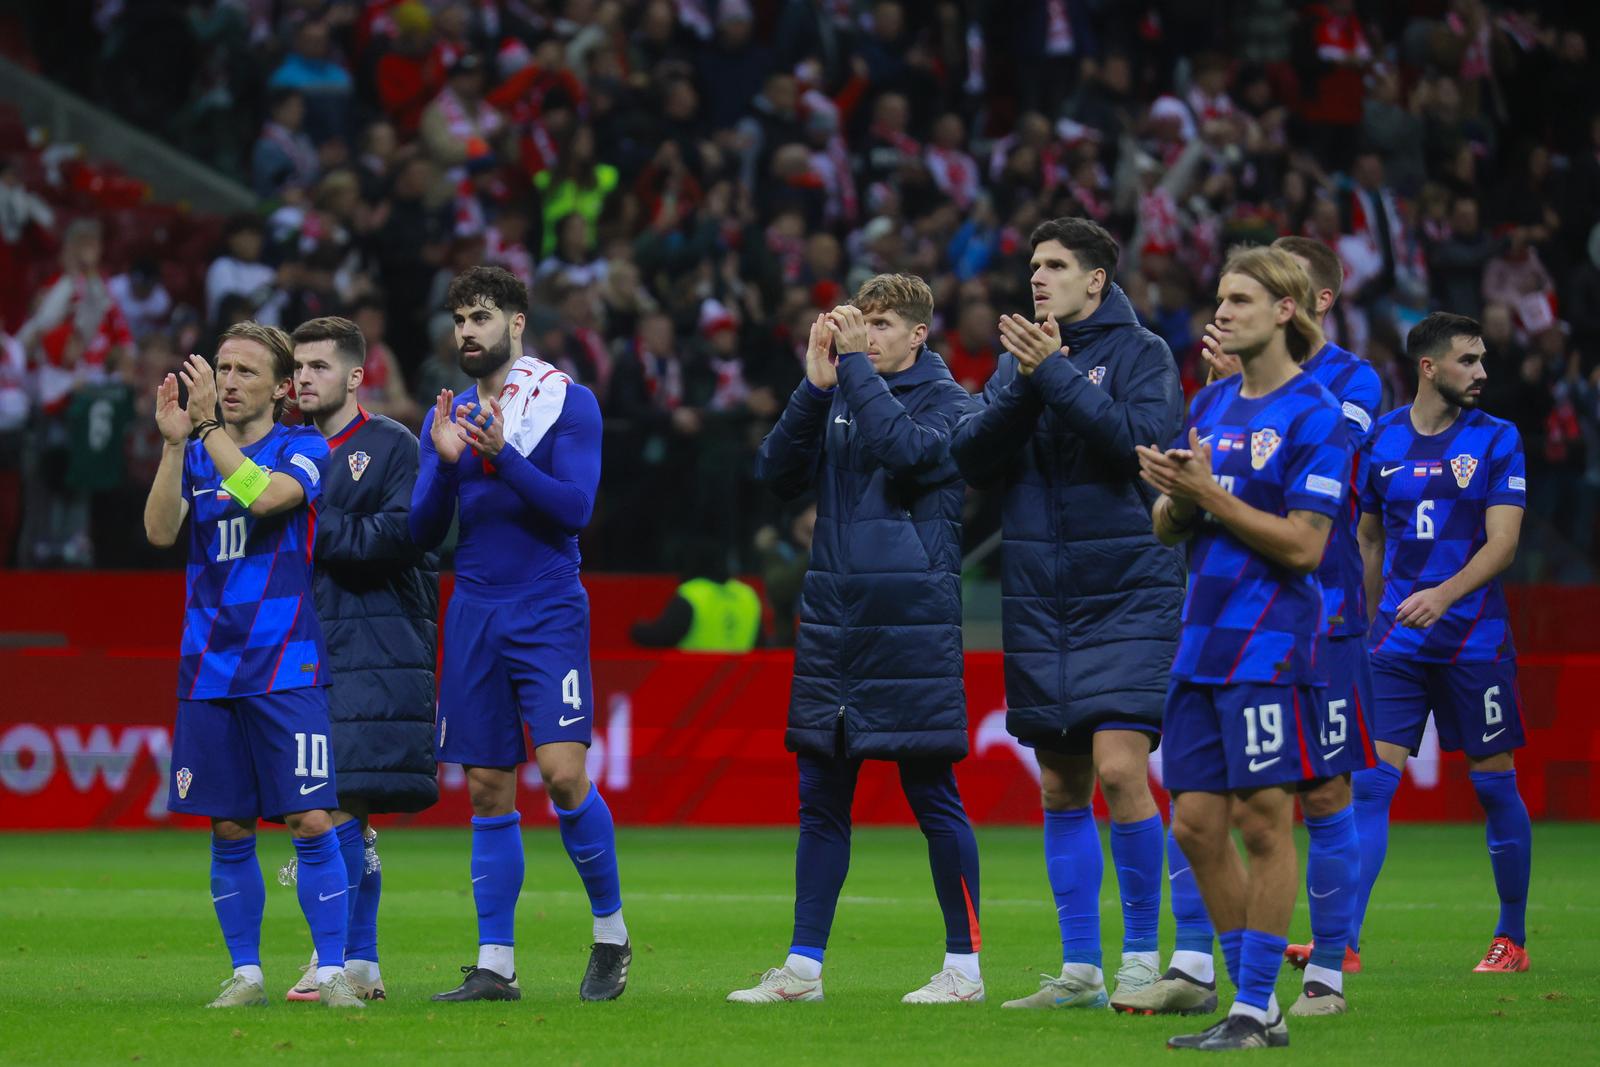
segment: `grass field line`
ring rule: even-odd
[[[766,904],[784,906],[793,905],[793,895],[778,893],[691,893],[625,890],[625,899],[636,902],[697,905],[710,904]],[[186,891],[163,888],[6,887],[0,885],[0,897],[47,894],[78,895],[113,893],[120,896],[168,896]],[[1396,912],[1425,911],[1481,906],[1485,908],[1499,907],[1491,897],[1479,902],[1399,901],[1371,900],[1368,910]],[[921,906],[933,903],[932,895],[911,898],[845,894],[838,899],[841,905],[894,907]],[[523,888],[518,900],[588,900],[583,891]],[[1045,906],[1049,901],[1042,896],[1034,899],[983,898],[981,904],[984,909],[1031,909]],[[1571,904],[1553,905],[1529,901],[1529,912],[1558,912],[1566,914],[1600,914],[1600,905]],[[467,894],[467,889],[434,889],[398,890],[407,897],[458,897]],[[1116,905],[1120,899],[1112,890],[1102,894],[1102,902]]]

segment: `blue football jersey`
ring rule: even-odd
[[[190,507],[189,559],[186,575],[186,603],[180,658],[178,697],[198,700],[246,696],[327,683],[324,642],[313,599],[312,525],[327,446],[321,434],[311,427],[278,426],[241,451],[265,471],[289,474],[303,486],[306,501],[299,507],[267,518],[256,518],[229,496],[209,455],[198,440],[186,446],[182,492]]]
[[[1325,616],[1330,637],[1364,635],[1367,631],[1367,612],[1363,581],[1363,565],[1356,533],[1359,520],[1359,492],[1362,476],[1360,447],[1373,426],[1381,400],[1381,381],[1369,362],[1329,342],[1302,366],[1304,372],[1325,387],[1338,403],[1346,422],[1351,454],[1350,489],[1340,513],[1332,527],[1324,558],[1316,573],[1323,590]]]
[[[1315,667],[1315,645],[1323,620],[1322,591],[1314,574],[1296,575],[1260,556],[1221,524],[1206,515],[1188,544],[1190,575],[1173,675],[1178,680],[1211,684],[1274,682],[1285,684],[1324,684]],[[1211,445],[1213,474],[1225,489],[1258,510],[1284,516],[1294,510],[1314,511],[1336,519],[1346,494],[1350,463],[1344,420],[1331,394],[1302,372],[1264,398],[1241,398],[1239,374],[1209,386],[1195,397],[1181,443],[1186,448],[1189,426]]]
[[[1498,578],[1453,604],[1438,622],[1424,631],[1395,624],[1395,611],[1410,594],[1441,584],[1458,572],[1486,541],[1485,511],[1495,505],[1526,506],[1525,460],[1516,426],[1475,409],[1464,409],[1447,431],[1427,437],[1414,431],[1409,404],[1380,418],[1365,446],[1366,479],[1361,498],[1362,510],[1382,517],[1385,535],[1384,590],[1371,635],[1371,652],[1433,662],[1489,662],[1514,656],[1504,591]]]

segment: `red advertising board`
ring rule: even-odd
[[[52,582],[30,575],[27,589],[13,576],[0,576],[0,823],[0,829],[144,827],[196,822],[165,813],[176,667],[177,577],[169,575],[79,575]],[[620,821],[636,825],[791,825],[796,810],[794,761],[782,746],[792,658],[782,651],[737,656],[649,653],[620,647],[628,613],[648,612],[671,592],[669,580],[590,580],[597,613],[594,667],[596,730],[589,766]],[[1535,818],[1600,819],[1600,728],[1589,711],[1600,685],[1600,654],[1565,650],[1523,654],[1520,683],[1530,744],[1517,755],[1522,791]],[[1037,767],[1005,731],[1001,655],[974,651],[965,659],[972,755],[957,770],[969,813],[979,823],[1024,823],[1038,819]],[[1412,761],[1394,808],[1398,819],[1475,820],[1481,817],[1461,758],[1440,758],[1431,733],[1421,757]],[[855,816],[863,825],[913,822],[891,768],[880,765],[861,775]],[[395,822],[460,825],[470,814],[459,767],[441,769],[442,800],[434,809]],[[552,820],[532,764],[523,769],[525,820]],[[1159,752],[1152,760],[1152,781],[1160,784]],[[601,619],[622,604],[623,622]]]

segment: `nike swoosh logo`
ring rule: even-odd
[[[596,859],[607,851],[602,849],[586,857],[576,857],[577,864],[586,864]]]
[[[1317,893],[1314,888],[1308,888],[1309,895],[1316,899],[1324,899],[1333,895],[1340,891],[1338,887],[1325,893]]]
[[[242,891],[236,891],[224,895],[212,897],[213,903],[219,902],[234,897],[239,896]]]
[[[852,420],[847,419],[841,415],[842,416],[836,416],[834,422],[838,424],[847,426],[851,425]]]
[[[1490,741],[1494,738],[1505,732],[1506,727],[1501,729],[1493,732],[1493,733],[1484,733],[1481,740],[1486,743]]]
[[[1134,875],[1138,875],[1144,873],[1138,869],[1125,866],[1120,866],[1116,869],[1120,872],[1124,871]]]
[[[1181,875],[1189,872],[1191,868],[1186,867],[1169,874],[1169,882],[1174,880]]]
[[[489,875],[481,875],[483,876],[478,876],[471,879],[471,883],[475,884],[487,878]]]
[[[1331,751],[1323,753],[1323,758],[1326,760],[1331,760],[1343,751],[1344,746],[1341,746]]]
[[[316,791],[324,787],[329,783],[324,782],[311,786],[302,785],[299,790],[300,795],[304,796]]]
[[[586,716],[577,716],[570,719],[564,716],[561,716],[558,721],[560,726],[565,727],[573,724],[586,718]]]
[[[1252,759],[1248,765],[1250,772],[1255,773],[1270,767],[1280,761],[1282,757],[1275,757],[1269,760],[1259,762]]]
[[[1508,850],[1509,847],[1497,849],[1490,847],[1489,851],[1491,855],[1500,854]],[[222,898],[213,898],[217,900]]]
[[[318,898],[320,902],[325,902],[345,894],[349,891],[345,889],[342,889],[336,893],[324,895],[320,893]]]
[[[1209,434],[1199,438],[1198,443],[1203,445],[1211,443],[1215,435],[1213,434]]]
[[[1380,477],[1388,477],[1400,470],[1404,469],[1405,464],[1391,467],[1385,466],[1380,471]]]
[[[205,489],[195,489],[191,492],[193,496],[197,496],[215,492],[215,488],[207,488]]]

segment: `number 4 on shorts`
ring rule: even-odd
[[[571,669],[564,677],[562,681],[562,702],[577,710],[582,710],[582,700],[580,691],[579,672],[575,669]]]

